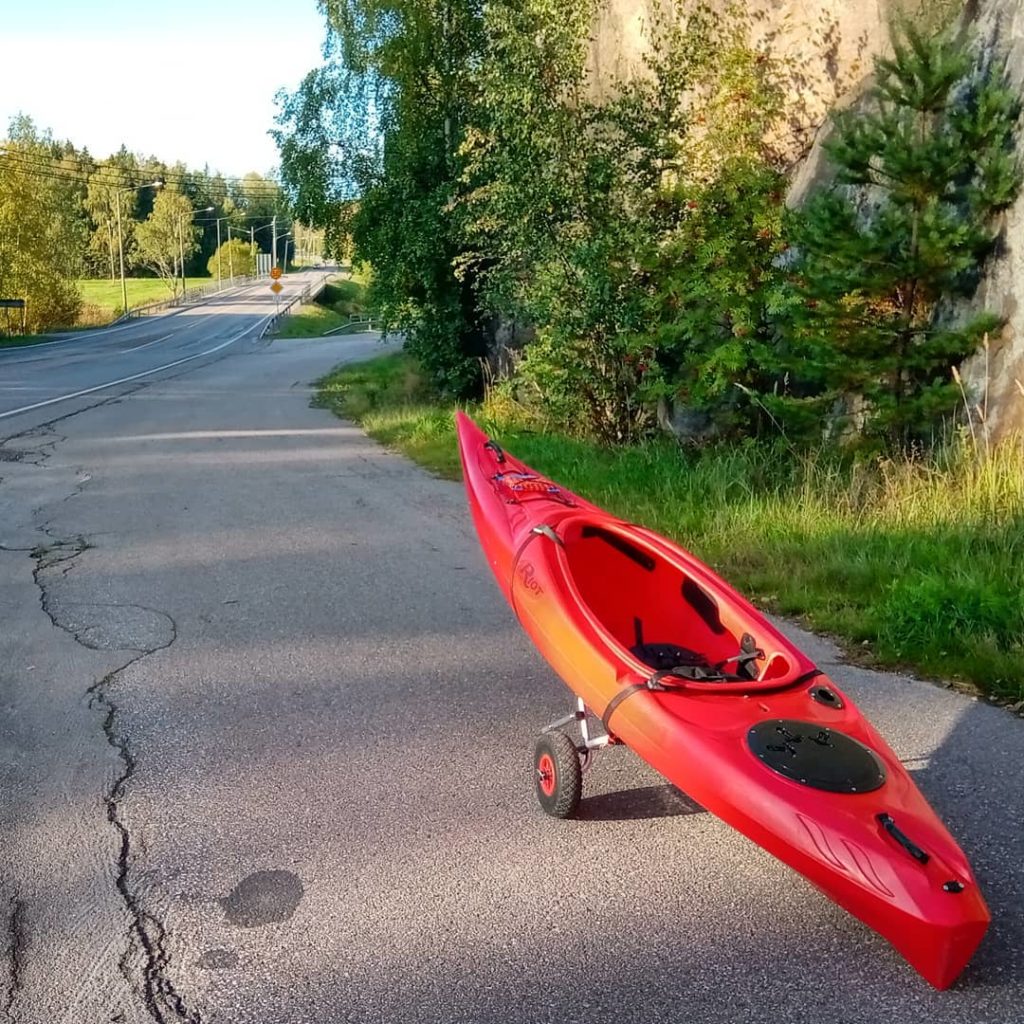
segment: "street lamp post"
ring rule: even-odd
[[[272,262],[272,266],[277,265],[276,254],[277,241],[293,233],[290,231],[279,234],[276,231],[276,224],[277,216],[275,215],[271,222],[256,226],[252,226],[248,229],[250,234],[250,246],[255,249],[255,231],[261,231],[269,227],[272,229],[272,244],[271,248]],[[228,229],[228,235],[230,241],[230,234],[233,226],[229,224]],[[244,232],[246,228],[239,228],[235,227],[234,230]]]
[[[217,239],[217,262],[218,288],[222,288],[221,230],[220,225],[222,221],[230,220],[230,217],[221,217],[216,219]],[[229,245],[229,279],[233,279],[233,265],[232,254]],[[228,227],[228,240],[230,243],[230,234],[231,226],[229,222]]]
[[[158,188],[162,187],[163,181],[158,179],[153,182],[134,187],[119,189],[115,190],[115,201],[118,237],[120,277],[122,296],[122,313],[127,315],[128,309],[126,285],[124,266],[122,223],[121,218],[120,195],[139,191],[148,187]]]
[[[287,238],[293,234],[289,231],[281,234],[274,233],[272,249],[273,257],[272,264],[277,267],[276,251],[277,253],[277,243],[278,239]],[[285,258],[283,270],[287,265],[287,259]],[[286,241],[285,250],[285,254],[287,251],[287,243]]]

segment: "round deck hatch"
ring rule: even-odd
[[[791,780],[813,788],[836,793],[865,793],[879,788],[885,782],[885,770],[880,760],[869,748],[845,734],[813,723],[786,719],[763,721],[750,729],[747,738],[751,750],[767,767]]]

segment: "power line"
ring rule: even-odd
[[[126,183],[122,178],[116,181],[104,179],[98,181],[67,173],[59,169],[50,169],[29,165],[21,165],[16,168],[21,173],[37,179],[88,186],[91,182],[107,188],[125,187]],[[200,186],[198,190],[204,198],[217,199],[275,200],[283,202],[286,198],[283,190],[265,191],[250,191],[244,188],[228,190]]]
[[[89,171],[87,166],[82,165],[72,168],[59,168],[60,161],[76,159],[68,156],[49,156],[39,153],[27,152],[0,144],[0,154],[22,164],[29,163],[70,174],[94,176],[115,174],[120,178],[129,179],[133,176],[145,176],[152,167],[155,172],[164,165],[160,163],[140,166],[134,169],[124,168],[110,162],[93,162],[94,170]],[[200,177],[210,181],[224,182],[225,187],[247,188],[262,188],[270,190],[280,190],[280,184],[272,179],[248,180],[244,177],[236,176],[212,175],[204,171],[182,171],[163,169],[160,173],[163,179],[182,184],[192,184]]]
[[[20,156],[0,151],[0,165],[6,160],[21,172],[36,177],[82,185],[96,184],[109,188],[132,187],[130,175],[111,177],[106,170],[89,173],[83,170],[61,167],[45,160],[25,160]],[[163,180],[182,192],[191,188],[213,198],[283,199],[285,194],[283,188],[272,182],[260,183],[253,182],[234,185],[223,184],[215,179],[198,180],[177,175],[167,175]]]
[[[229,188],[211,188],[212,182],[208,179],[204,181],[171,182],[174,188],[186,196],[191,188],[201,197],[215,200],[288,202],[288,193],[286,189],[269,183],[265,189],[245,184]],[[90,184],[112,189],[131,188],[130,180],[123,177],[112,179],[102,174],[94,174],[87,177],[70,169],[17,161],[12,162],[19,172],[38,179],[88,187]],[[0,154],[0,166],[2,166],[4,157]]]

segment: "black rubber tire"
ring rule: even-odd
[[[566,733],[556,730],[541,734],[535,744],[533,764],[536,796],[543,810],[553,817],[564,819],[573,816],[578,808],[582,794],[582,767],[576,746]],[[553,786],[550,793],[545,793],[542,784],[541,761],[546,757],[553,767]]]

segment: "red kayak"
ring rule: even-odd
[[[843,692],[750,604],[694,556],[650,530],[624,522],[556,485],[502,450],[460,412],[456,428],[470,508],[487,560],[526,633],[578,698],[578,710],[547,728],[536,744],[536,794],[547,813],[567,818],[579,804],[583,770],[599,747],[623,742],[682,791],[798,872],[891,943],[924,978],[940,990],[953,984],[985,934],[991,918],[967,859],[886,743]],[[601,735],[592,733],[591,713],[605,725]],[[578,742],[563,728],[579,727]]]

